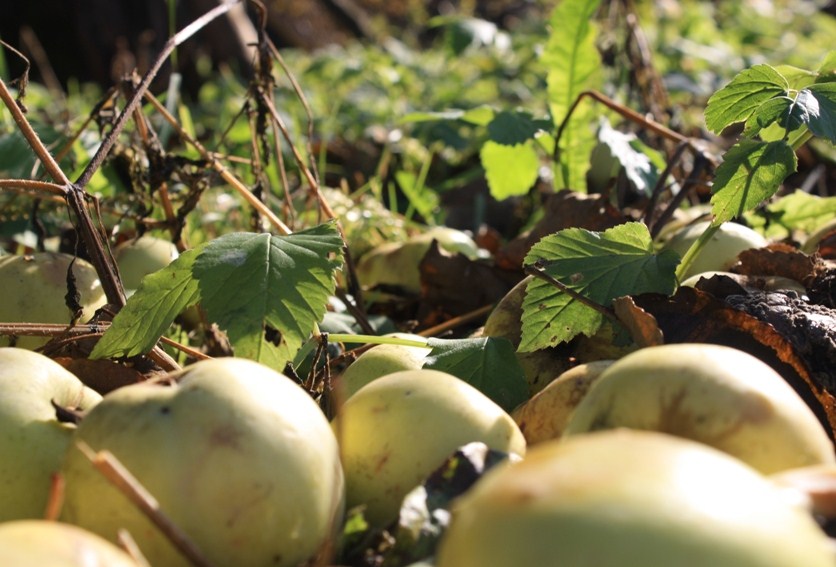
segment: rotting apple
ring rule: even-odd
[[[522,306],[526,291],[526,286],[533,276],[527,276],[512,288],[496,305],[486,320],[482,333],[485,336],[507,338],[515,348],[519,347],[521,339],[521,320],[523,312]],[[568,350],[568,346],[564,344],[557,347],[552,347],[531,352],[515,352],[518,361],[523,370],[529,389],[529,393],[533,395],[545,388],[550,382],[571,366]]]
[[[512,418],[496,404],[472,386],[449,374],[435,370],[421,369],[396,372],[379,378],[360,389],[343,404],[332,424],[338,439],[346,480],[346,499],[349,506],[365,505],[365,516],[372,526],[382,527],[397,519],[403,498],[459,447],[474,441],[482,441],[492,449],[523,455],[525,451],[525,440]]]
[[[87,410],[100,401],[102,396],[85,386],[77,377],[49,358],[33,351],[11,347],[0,347],[0,522],[43,517],[49,496],[52,475],[58,472],[66,449],[70,442],[75,426],[58,420],[54,404],[70,409]]]
[[[572,413],[591,386],[603,372],[607,368],[615,361],[612,360],[600,360],[576,366],[564,372],[529,400],[512,411],[511,415],[522,431],[529,446],[561,437]]]
[[[0,523],[0,564],[11,567],[140,567],[138,563],[122,549],[97,535],[76,526],[60,522],[41,520],[20,520],[10,522]]]
[[[128,530],[152,565],[188,565],[167,539],[124,496],[97,472],[77,444],[84,443],[96,451],[110,451],[158,501],[161,509],[214,564],[244,566],[294,566],[316,554],[332,538],[343,517],[344,483],[336,440],[326,418],[312,398],[293,381],[266,366],[244,359],[224,358],[198,362],[169,377],[177,381],[175,386],[140,384],[123,387],[107,395],[82,421],[64,462],[65,498],[62,519],[114,541],[120,527]]]
[[[142,278],[167,266],[179,256],[176,246],[170,241],[149,235],[144,235],[138,238],[126,241],[117,246],[114,251],[114,257],[118,266],[122,282],[126,292],[132,292],[138,288]]]
[[[683,275],[683,280],[693,275],[704,272],[728,270],[736,261],[739,254],[745,250],[764,247],[769,243],[761,234],[741,224],[732,222],[727,222],[720,225],[718,230],[701,250]],[[675,251],[682,257],[695,241],[703,234],[710,224],[710,221],[702,221],[687,226],[680,230],[665,244],[664,248]]]
[[[69,324],[74,316],[64,301],[67,293],[67,275],[71,264],[76,288],[80,295],[81,314],[80,321],[88,321],[97,309],[106,303],[104,292],[95,269],[88,262],[63,253],[44,252],[30,255],[3,257],[0,261],[0,287],[3,291],[4,301],[0,302],[0,322],[19,322]],[[34,350],[47,342],[48,338],[31,336],[7,337],[0,336],[0,346],[15,346]]]
[[[448,227],[438,226],[410,238],[404,242],[388,242],[376,247],[360,258],[356,270],[359,281],[365,287],[371,288],[379,285],[398,286],[408,292],[417,294],[420,290],[420,262],[430,248],[432,241],[436,240],[441,248],[453,253],[461,253],[473,260],[482,254],[477,244],[464,232]]]
[[[711,344],[670,344],[645,348],[621,358],[604,371],[577,406],[565,429],[565,435],[575,435],[598,430],[624,427],[658,431],[692,439],[725,451],[766,474],[797,467],[834,462],[834,448],[826,432],[812,411],[795,391],[771,367],[748,353],[729,347]]]
[[[336,385],[343,399],[347,399],[368,383],[382,376],[399,371],[418,369],[422,368],[427,355],[431,352],[432,348],[394,344],[379,344],[371,347],[350,364],[337,380]],[[392,336],[408,339],[414,338],[424,341],[424,337],[402,333],[397,333]]]
[[[436,567],[496,567],[590,565],[601,567],[642,567],[666,565],[681,567],[824,567],[834,565],[830,542],[807,510],[793,502],[768,479],[735,458],[699,443],[656,432],[613,430],[542,444],[531,449],[523,461],[502,463],[487,473],[472,489],[453,504],[449,526],[440,543],[436,559]]]

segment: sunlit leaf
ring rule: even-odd
[[[796,229],[811,233],[836,217],[836,197],[819,197],[800,190],[797,190],[791,194],[783,197],[767,207],[767,211],[772,222],[778,223],[789,229]]]
[[[533,140],[529,140],[525,143],[513,145],[505,145],[489,140],[480,149],[480,158],[492,196],[498,200],[513,196],[526,194],[536,181],[540,162]]]
[[[541,239],[531,250],[525,260],[526,264],[540,263],[546,273],[583,297],[604,307],[609,307],[614,299],[622,296],[648,292],[671,293],[675,285],[674,272],[680,258],[670,250],[654,254],[652,240],[646,226],[632,221],[600,233],[577,228],[565,229]],[[591,336],[599,329],[603,320],[603,314],[540,278],[535,278],[528,285],[523,305],[521,351],[533,351],[567,341],[581,333]]]
[[[203,249],[199,247],[184,252],[168,266],[143,278],[139,287],[114,318],[110,327],[95,346],[90,356],[92,359],[136,356],[150,351],[176,318],[185,308],[198,302],[200,298],[198,283],[193,277],[192,270],[196,259]]]
[[[227,333],[236,355],[281,368],[291,359],[324,314],[328,299],[334,292],[336,270],[342,265],[342,241],[333,224],[325,224],[287,236],[277,236],[269,234],[239,233],[225,235],[209,243],[194,263],[194,276],[199,282],[202,304],[209,318]]]
[[[782,140],[767,142],[743,140],[726,152],[723,163],[719,166],[716,172],[711,201],[715,224],[726,222],[756,207],[775,193],[786,177],[796,169],[796,156],[789,144]]]
[[[747,121],[750,117],[762,104],[775,97],[785,94],[789,86],[786,79],[772,67],[761,63],[741,72],[727,85],[710,97],[705,112],[706,125],[711,132],[718,133],[731,124]]]
[[[830,141],[832,143],[836,143],[836,83],[831,82],[829,83],[820,83],[810,86],[806,92],[810,92],[810,98],[807,102],[808,119],[807,124],[810,130],[815,134]]]

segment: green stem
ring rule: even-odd
[[[683,281],[683,276],[687,271],[696,257],[719,229],[721,225],[712,223],[705,230],[691,246],[686,252],[676,270],[676,278],[677,282]]]
[[[374,344],[391,344],[404,346],[421,347],[428,347],[427,340],[423,340],[407,339],[395,337],[357,334],[350,334],[328,333],[328,341],[335,342],[365,343]]]

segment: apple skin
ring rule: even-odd
[[[77,377],[49,358],[33,351],[11,347],[0,347],[0,522],[43,517],[47,504],[52,475],[59,471],[64,454],[71,441],[76,426],[58,421],[51,400],[64,407],[88,410],[101,400],[101,396],[85,386]]]
[[[600,360],[578,365],[564,372],[556,379],[526,402],[514,409],[511,414],[523,433],[529,446],[561,437],[573,411],[599,376],[612,364],[615,360]]]
[[[648,347],[623,357],[605,370],[578,405],[566,426],[565,436],[587,433],[591,431],[622,427],[659,431],[699,441],[735,456],[765,474],[798,467],[835,462],[833,444],[813,412],[779,374],[763,362],[748,353],[720,345],[683,343]]]
[[[765,477],[733,457],[699,443],[655,432],[624,430],[611,430],[534,446],[522,461],[501,463],[489,471],[476,485],[453,504],[450,523],[437,552],[435,567],[559,567],[566,566],[627,567],[671,566],[686,567],[822,567],[834,565],[829,540],[806,509],[798,506]]]
[[[736,261],[739,254],[745,250],[764,247],[769,243],[760,233],[738,223],[728,222],[721,224],[719,229],[707,243],[682,276],[682,280],[703,272],[728,270]],[[704,221],[689,225],[679,231],[665,244],[664,248],[675,251],[682,257],[709,225],[710,221]]]
[[[144,235],[138,238],[126,241],[118,245],[114,251],[114,257],[118,266],[122,282],[126,292],[137,290],[143,277],[166,267],[180,255],[173,242],[149,235]]]
[[[170,377],[179,380],[175,386],[141,384],[126,386],[111,393],[80,423],[74,439],[95,449],[111,451],[159,502],[161,509],[215,565],[292,567],[310,558],[333,536],[343,517],[344,483],[336,440],[323,413],[309,395],[289,378],[259,363],[242,359],[224,358],[200,361]],[[75,445],[67,453],[63,468],[66,487],[62,519],[114,541],[120,528],[128,529],[151,565],[189,565],[162,534],[94,469]]]
[[[353,362],[349,365],[336,382],[343,399],[347,399],[368,383],[382,376],[399,371],[421,369],[427,356],[432,349],[428,347],[421,347],[392,344],[378,344],[365,351]],[[407,339],[414,337],[420,340],[425,340],[424,337],[402,333],[397,335]]]
[[[348,506],[366,505],[365,516],[372,526],[383,527],[396,520],[404,497],[458,448],[473,441],[481,441],[496,450],[523,455],[526,441],[511,417],[496,404],[473,387],[452,375],[434,370],[422,369],[396,372],[376,379],[359,390],[343,404],[332,424],[340,444],[341,455],[346,476],[346,497]]]
[[[0,524],[0,565],[19,567],[141,567],[125,551],[99,536],[75,526],[64,523],[44,520],[20,520]]]
[[[0,302],[0,322],[19,322],[69,324],[73,314],[66,306],[64,298],[67,292],[66,279],[67,271],[74,256],[62,253],[45,252],[22,256],[11,256],[0,258],[0,287],[3,291],[4,301]],[[91,264],[81,259],[76,259],[73,270],[83,309],[80,321],[88,321],[97,309],[106,303],[104,292],[95,270]],[[24,336],[17,337],[13,345],[8,337],[0,336],[0,346],[13,346],[30,349],[38,348],[48,341],[46,337]]]

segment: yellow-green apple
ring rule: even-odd
[[[58,473],[66,449],[76,426],[59,421],[53,403],[68,409],[88,410],[101,399],[100,395],[83,385],[77,377],[49,358],[33,351],[11,347],[0,347],[0,522],[18,519],[41,518],[45,513],[53,475]]]
[[[525,440],[512,418],[496,404],[472,386],[447,373],[426,369],[396,372],[376,379],[359,390],[343,404],[332,424],[338,439],[346,478],[346,496],[348,506],[365,505],[366,518],[374,526],[382,527],[397,519],[403,498],[459,447],[474,441],[481,441],[493,449],[520,455],[525,453]]]
[[[179,253],[175,245],[170,241],[149,235],[144,235],[138,238],[126,241],[117,246],[114,252],[114,257],[117,263],[123,285],[126,291],[131,293],[137,289],[142,278],[167,266],[178,257]]]
[[[728,270],[736,261],[739,254],[745,250],[764,247],[769,243],[761,234],[741,224],[732,222],[727,222],[720,225],[719,229],[701,250],[683,275],[683,279],[702,272]],[[710,224],[710,221],[702,221],[687,226],[680,230],[665,244],[664,249],[674,250],[682,257]]]
[[[30,255],[3,257],[0,261],[0,288],[5,296],[0,305],[0,322],[19,322],[69,324],[74,315],[66,305],[65,298],[67,291],[67,274],[74,257],[63,253],[44,252]],[[83,322],[89,320],[97,309],[107,302],[95,268],[86,261],[76,258],[72,268],[76,288],[80,295],[80,304],[83,310],[79,319]],[[34,349],[46,343],[48,338],[31,336],[20,336],[11,341],[9,337],[0,337],[0,346],[17,346],[23,348]]]
[[[523,461],[502,463],[491,470],[453,505],[451,519],[436,556],[436,567],[561,567],[565,566],[628,567],[670,566],[685,567],[822,567],[833,566],[832,544],[806,509],[798,505],[766,477],[733,457],[702,444],[656,432],[613,430],[533,446]]]
[[[834,449],[827,433],[811,409],[775,370],[752,355],[733,348],[710,344],[671,344],[641,349],[618,360],[603,372],[577,406],[565,429],[565,435],[575,435],[597,430],[623,427],[660,431],[705,443],[735,456],[764,473],[817,464],[834,462]]]
[[[11,567],[141,567],[136,561],[122,549],[101,537],[75,526],[59,522],[43,520],[18,520],[0,524],[0,564]]]
[[[77,445],[83,442],[95,451],[110,451],[158,501],[162,511],[175,523],[210,561],[217,565],[256,566],[294,566],[312,557],[332,537],[343,516],[344,484],[337,443],[325,416],[307,392],[285,376],[259,363],[242,359],[224,358],[201,361],[170,377],[177,385],[132,384],[108,394],[79,426],[62,468],[65,480],[65,498],[62,519],[114,541],[120,527],[128,530],[152,565],[189,565],[157,528],[95,470]]]
[[[345,399],[351,396],[363,386],[380,377],[395,372],[404,370],[421,369],[427,356],[432,349],[428,347],[413,346],[397,344],[378,344],[363,352],[342,374],[337,381],[337,386],[340,390],[340,395]],[[427,341],[424,337],[402,333],[391,335],[409,340]]]

